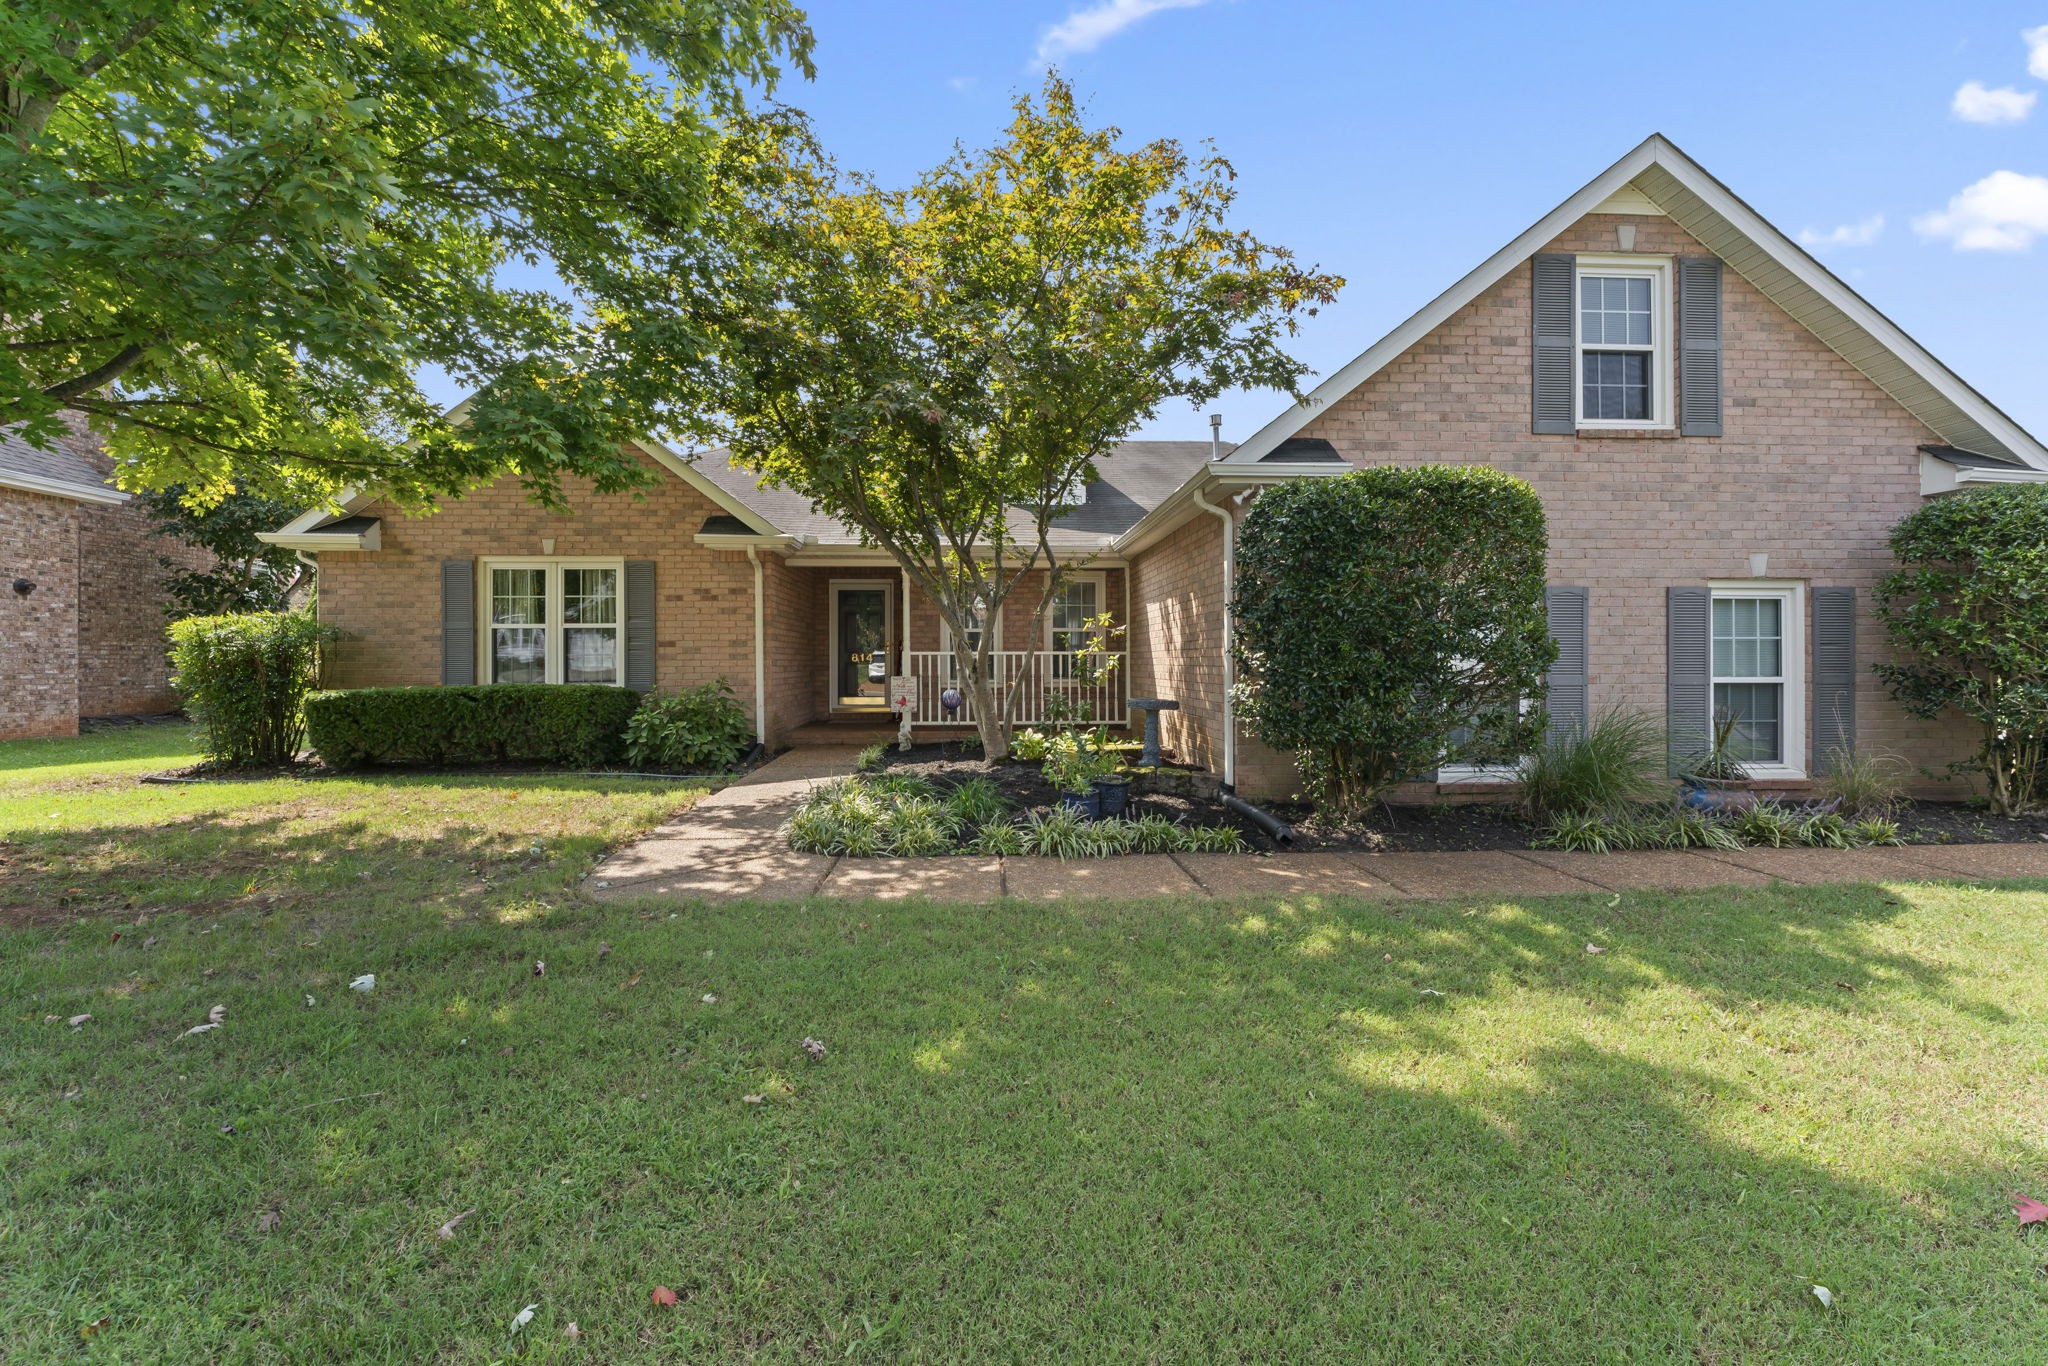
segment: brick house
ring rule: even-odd
[[[1968,750],[1962,730],[1911,720],[1892,705],[1870,671],[1882,647],[1869,615],[1869,588],[1888,566],[1887,531],[1925,498],[1975,485],[2048,480],[2048,451],[1667,140],[1652,136],[1245,442],[1129,442],[1112,454],[1059,535],[1073,572],[1052,620],[1031,640],[1027,594],[996,627],[1004,670],[1031,672],[1023,719],[1072,682],[1060,676],[1075,620],[1107,610],[1128,626],[1125,660],[1096,711],[1117,716],[1129,695],[1178,698],[1165,720],[1168,745],[1251,796],[1291,791],[1292,763],[1242,733],[1232,714],[1225,603],[1236,529],[1261,487],[1379,464],[1486,463],[1530,481],[1550,517],[1551,627],[1561,646],[1548,704],[1559,725],[1613,703],[1663,709],[1681,735],[1733,715],[1757,775],[1798,786],[1844,744],[1880,747],[1934,769]],[[665,687],[730,678],[772,745],[815,723],[889,719],[886,678],[904,672],[920,680],[914,725],[940,726],[950,647],[934,614],[886,558],[791,494],[762,489],[715,451],[685,459],[650,440],[640,452],[671,475],[649,496],[578,496],[570,516],[535,509],[506,480],[416,520],[363,495],[302,517],[268,539],[320,554],[320,615],[349,634],[330,666],[334,685],[583,678]],[[1500,773],[1443,771],[1440,790],[1498,783]]]
[[[108,482],[113,465],[80,422],[50,450],[34,448],[10,431],[0,433],[0,682],[0,739],[77,734],[81,718],[145,715],[175,710],[180,703],[169,687],[165,645],[166,601],[160,557],[200,567],[206,554],[155,535],[151,517]]]

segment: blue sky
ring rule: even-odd
[[[1677,6],[1543,3],[1362,4],[1328,0],[978,0],[952,4],[816,0],[817,80],[785,84],[780,97],[808,111],[841,162],[901,182],[944,157],[956,140],[979,146],[997,137],[1014,94],[1036,88],[1039,59],[1053,58],[1101,122],[1115,123],[1132,139],[1212,140],[1240,173],[1239,222],[1349,280],[1336,305],[1305,325],[1296,353],[1327,375],[1655,130],[1665,133],[1786,232],[1818,234],[1820,258],[1955,370],[2038,436],[2048,437],[2048,3],[1836,4],[1810,0]],[[1229,396],[1220,404],[1230,439],[1246,437],[1288,401],[1271,393]],[[1206,437],[1203,416],[1181,407],[1161,412],[1141,435]]]

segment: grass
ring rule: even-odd
[[[305,907],[340,902],[364,912],[432,904],[453,914],[516,903],[536,908],[562,899],[602,853],[710,789],[703,779],[593,779],[570,775],[370,776],[346,779],[275,778],[175,785],[142,785],[137,778],[198,761],[184,724],[158,724],[105,732],[78,739],[0,743],[0,920],[23,921],[89,912]]]
[[[587,904],[561,893],[585,846],[526,872],[489,784],[383,780],[319,819],[383,872],[318,888],[274,869],[276,894],[153,901],[188,913],[74,915],[0,933],[0,1319],[6,1360],[474,1362],[1149,1360],[1715,1362],[2017,1361],[2035,1358],[2046,1243],[2015,1228],[2008,1193],[2045,1194],[2048,893],[2038,886],[1901,885],[1390,904],[1342,900],[1071,906]],[[280,857],[298,857],[273,808],[314,798],[262,783],[209,789],[209,812],[135,810],[114,768],[148,771],[162,756],[124,735],[36,753],[37,777],[0,746],[0,809],[10,859],[65,854],[91,908],[149,862],[205,885],[165,849],[237,820]],[[647,819],[644,793],[519,789],[547,803],[564,845]],[[437,867],[443,845],[510,857],[481,892]],[[387,802],[450,802],[473,835],[413,831]],[[134,847],[108,853],[88,828],[96,819]],[[222,1003],[221,1029],[180,1038]],[[473,1207],[452,1240],[434,1230]]]

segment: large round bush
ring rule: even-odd
[[[1542,733],[1543,674],[1555,658],[1544,606],[1546,530],[1541,502],[1525,482],[1486,468],[1428,466],[1411,469],[1382,468],[1280,485],[1261,494],[1241,528],[1233,606],[1240,707],[1256,736],[1295,756],[1313,800],[1332,810],[1354,812],[1395,785],[1451,762],[1507,759],[1529,752]]]

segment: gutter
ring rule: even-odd
[[[82,503],[117,505],[130,501],[132,495],[107,486],[92,486],[15,471],[0,471],[0,486]]]
[[[1189,492],[1194,506],[1221,518],[1223,543],[1221,619],[1222,623],[1223,683],[1223,747],[1222,786],[1225,793],[1235,793],[1236,723],[1234,700],[1235,671],[1233,649],[1233,634],[1230,606],[1234,588],[1235,544],[1235,519],[1229,508],[1211,503],[1204,496],[1202,488],[1196,482]],[[1212,432],[1220,425],[1220,417],[1212,420]]]

